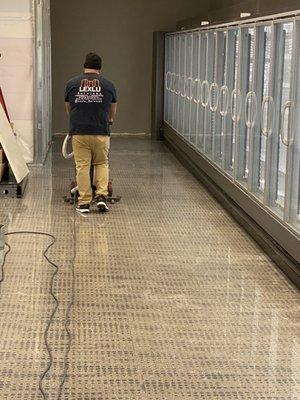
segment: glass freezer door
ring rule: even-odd
[[[269,206],[283,219],[284,213],[286,194],[288,152],[291,142],[291,136],[293,132],[292,122],[294,103],[292,96],[293,49],[294,41],[294,21],[275,23],[273,29],[273,44],[272,65],[273,69],[272,76],[272,92],[271,97],[274,104],[272,131],[268,133],[267,154],[267,167],[265,173],[265,181],[267,184],[265,195],[265,204]]]
[[[206,79],[207,65],[207,55],[208,41],[208,37],[207,33],[200,33],[199,54],[199,66],[197,86],[197,94],[196,99],[198,107],[197,108],[198,113],[197,118],[197,148],[203,151],[204,147],[204,134],[206,122],[206,109],[208,102],[208,84]]]
[[[257,44],[259,52],[258,57],[258,62],[259,66],[258,77],[262,76],[261,84],[258,88],[257,94],[259,99],[258,103],[260,108],[258,116],[260,120],[259,129],[257,132],[258,138],[257,142],[258,146],[255,150],[258,154],[257,172],[255,171],[257,179],[253,184],[252,191],[262,202],[264,197],[266,181],[266,170],[267,148],[267,142],[273,131],[274,105],[273,92],[271,82],[272,82],[273,64],[271,57],[273,50],[274,43],[272,39],[273,28],[270,24],[266,26],[259,26],[257,33]]]

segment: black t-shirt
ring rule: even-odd
[[[65,92],[65,101],[70,103],[70,125],[69,130],[70,134],[103,135],[110,135],[109,118],[109,111],[111,104],[117,102],[116,90],[113,84],[98,74],[94,73],[84,73],[70,80],[67,84]]]

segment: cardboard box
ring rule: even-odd
[[[0,164],[2,164],[6,162],[6,159],[5,154],[3,148],[2,149],[0,145]]]
[[[7,163],[0,163],[0,182],[1,182],[3,177],[8,165]]]

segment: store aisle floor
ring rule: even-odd
[[[270,260],[245,232],[161,144],[144,138],[113,137],[112,141],[111,170],[115,193],[122,195],[122,201],[112,206],[108,215],[93,214],[86,216],[76,214],[74,238],[74,214],[72,206],[64,203],[62,199],[74,174],[72,161],[61,160],[60,139],[56,141],[45,168],[34,167],[26,193],[22,200],[0,199],[0,224],[4,223],[7,231],[33,230],[52,233],[58,240],[50,252],[51,259],[60,266],[54,281],[54,291],[60,303],[47,337],[53,359],[50,369],[42,383],[48,399],[88,400],[207,400],[256,399],[292,400],[300,399],[299,291],[282,275]],[[55,303],[49,292],[50,282],[54,269],[43,259],[42,252],[50,242],[46,237],[19,235],[8,239],[12,249],[5,265],[5,278],[0,288],[0,400],[43,399],[39,390],[40,375],[48,368],[49,356],[44,343],[44,332]],[[66,319],[73,292],[75,299],[70,317],[71,347],[66,332]],[[74,265],[74,242],[76,251]]]

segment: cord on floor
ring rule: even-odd
[[[44,400],[49,400],[43,386],[43,382],[46,376],[53,364],[53,359],[52,350],[48,342],[48,334],[56,313],[59,307],[60,303],[53,290],[54,280],[57,275],[60,267],[50,259],[47,255],[52,246],[57,242],[56,237],[50,234],[42,232],[26,231],[17,231],[15,232],[9,232],[4,234],[4,236],[23,235],[35,235],[47,237],[52,239],[51,242],[43,252],[43,256],[54,269],[51,279],[49,292],[55,302],[55,306],[51,314],[44,332],[44,343],[49,356],[47,367],[40,377],[39,384],[39,388]],[[68,359],[71,348],[72,340],[72,336],[69,328],[71,316],[71,312],[75,301],[75,270],[76,248],[76,225],[75,212],[74,215],[73,233],[74,253],[72,261],[72,282],[71,299],[68,305],[65,324],[64,326],[68,336],[68,343],[64,358],[64,371],[56,398],[57,400],[61,399],[62,392],[67,378],[68,370]],[[4,255],[1,265],[1,270],[0,285],[5,279],[5,268],[6,258],[11,251],[11,247],[6,241],[4,246],[8,248],[8,250]]]

